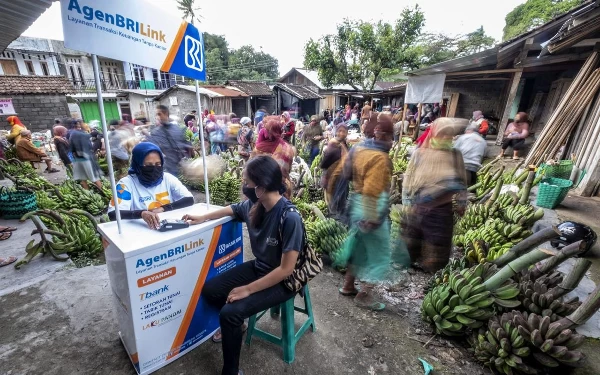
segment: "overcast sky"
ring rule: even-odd
[[[282,75],[293,67],[303,67],[303,46],[309,38],[318,38],[322,35],[334,32],[336,23],[344,18],[360,19],[377,21],[381,19],[390,22],[396,19],[404,6],[414,7],[415,1],[380,0],[376,2],[352,0],[339,1],[321,0],[313,0],[274,2],[269,5],[260,5],[256,2],[248,1],[197,1],[202,19],[199,26],[202,31],[225,36],[231,48],[235,48],[249,44],[274,56],[279,60],[279,70]],[[429,32],[441,32],[448,35],[455,35],[467,33],[483,25],[486,32],[498,40],[502,37],[505,15],[525,0],[507,0],[497,1],[465,0],[442,1],[436,0],[419,0],[419,5],[425,14],[426,20],[425,30]],[[56,1],[23,35],[63,40],[62,25],[60,21],[60,4]],[[149,1],[164,9],[165,13],[180,17],[175,0],[139,0]]]

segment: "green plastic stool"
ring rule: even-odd
[[[283,360],[287,363],[292,363],[295,359],[295,347],[298,341],[308,329],[310,326],[313,333],[316,329],[308,286],[303,286],[305,308],[296,307],[294,303],[295,297],[281,304],[270,309],[270,316],[274,318],[281,314],[281,323],[282,337],[278,337],[272,334],[256,328],[256,323],[268,310],[261,312],[250,317],[247,333],[246,344],[250,346],[252,335],[282,347],[283,351]],[[297,332],[295,332],[294,311],[302,313],[308,316],[308,318]]]

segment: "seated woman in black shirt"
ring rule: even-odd
[[[256,259],[246,262],[207,281],[202,291],[202,296],[211,304],[220,309],[220,321],[224,362],[222,375],[244,374],[239,370],[239,358],[241,350],[244,320],[255,314],[282,303],[293,297],[296,294],[284,286],[283,282],[294,270],[299,252],[302,248],[304,232],[301,218],[297,211],[289,211],[294,206],[282,196],[286,189],[282,182],[282,174],[279,165],[272,157],[264,155],[255,157],[248,162],[245,169],[243,191],[249,200],[200,216],[186,215],[183,219],[195,224],[230,216],[247,224],[252,251]],[[285,212],[285,217],[282,224],[281,219]]]

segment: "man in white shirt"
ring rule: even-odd
[[[472,123],[467,128],[464,134],[458,137],[454,144],[454,148],[458,150],[462,153],[467,174],[468,186],[471,186],[475,184],[477,179],[477,172],[481,167],[482,160],[485,154],[487,146],[486,140],[477,133],[478,127],[476,124]]]

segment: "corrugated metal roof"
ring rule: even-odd
[[[65,76],[33,76],[11,75],[0,75],[0,94],[65,94],[73,91],[73,87],[70,81]]]
[[[463,71],[494,65],[495,67],[497,60],[498,46],[475,54],[446,61],[424,68],[412,71],[407,74],[411,75],[425,75]]]
[[[227,85],[235,88],[251,96],[272,96],[273,92],[266,83],[262,82],[244,81],[238,81],[232,80],[227,82]]]
[[[214,92],[222,96],[227,97],[247,97],[249,96],[245,93],[239,90],[232,88],[228,88],[224,86],[203,85],[202,87],[206,89]]]
[[[20,36],[25,31],[37,20],[39,16],[47,10],[53,2],[53,0],[0,0],[0,53],[4,51],[8,46],[12,42]]]
[[[275,86],[302,100],[311,99],[321,99],[322,97],[308,87],[306,86],[297,85],[281,83],[277,83]]]

